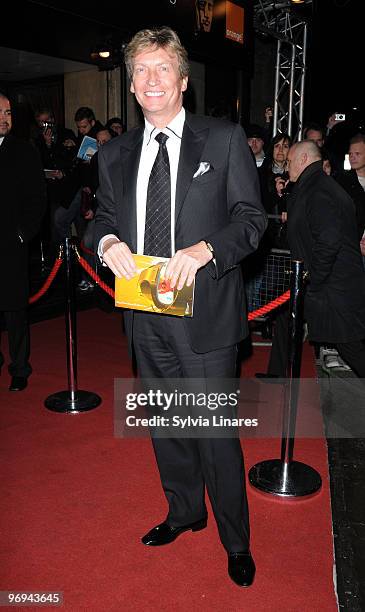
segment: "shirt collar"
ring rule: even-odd
[[[0,137],[0,147],[2,145],[4,138],[5,137]]]
[[[150,143],[152,138],[156,136],[160,132],[162,132],[169,136],[169,137],[174,136],[181,140],[182,136],[185,119],[185,109],[182,107],[179,112],[166,127],[162,130],[153,126],[145,117],[145,128],[144,137],[147,145]]]

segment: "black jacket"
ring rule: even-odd
[[[0,300],[0,310],[18,310],[26,307],[28,300],[28,243],[39,231],[41,220],[46,208],[46,190],[43,170],[38,152],[34,146],[11,135],[7,135],[0,147],[1,222],[0,239],[0,281],[1,285]]]
[[[355,170],[349,170],[338,174],[335,177],[337,181],[345,190],[353,200],[355,205],[358,230],[358,238],[361,239],[365,230],[365,192],[359,181]]]
[[[334,179],[323,172],[322,162],[318,161],[308,166],[298,179],[289,198],[288,209],[288,238],[292,259],[303,259],[310,278],[305,299],[305,315],[308,323],[309,339],[317,342],[342,343],[365,338],[365,273],[362,263],[358,237],[354,202]]]

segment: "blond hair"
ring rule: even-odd
[[[183,46],[178,36],[175,31],[168,27],[160,27],[162,28],[146,29],[138,31],[126,47],[124,58],[127,71],[129,78],[132,79],[134,64],[134,60],[136,55],[151,47],[162,48],[176,55],[178,60],[179,73],[181,78],[188,76],[189,72],[189,67],[187,51]]]

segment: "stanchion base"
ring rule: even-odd
[[[250,484],[254,487],[266,493],[284,497],[300,497],[312,495],[318,491],[321,487],[322,482],[319,473],[308,465],[299,462],[293,461],[287,464],[279,459],[273,459],[258,463],[251,468],[248,475]]]
[[[70,391],[61,391],[47,397],[44,403],[47,409],[58,412],[67,413],[72,413],[76,414],[82,412],[91,410],[97,407],[102,401],[99,395],[92,392],[82,390],[78,390],[75,394],[75,399],[72,401]]]

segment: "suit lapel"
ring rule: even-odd
[[[123,176],[123,193],[121,189],[119,194],[123,194],[123,203],[121,206],[121,220],[123,227],[127,227],[130,233],[131,247],[132,252],[136,252],[137,248],[137,224],[136,201],[136,190],[138,170],[143,140],[143,128],[138,128],[133,134],[132,142],[121,145],[121,157],[122,175],[119,170],[119,176]]]
[[[175,226],[180,213],[186,196],[193,179],[193,176],[199,165],[204,146],[208,136],[208,127],[205,125],[200,125],[194,126],[194,118],[187,113],[187,117],[184,126],[181,145],[176,188],[175,219]]]

